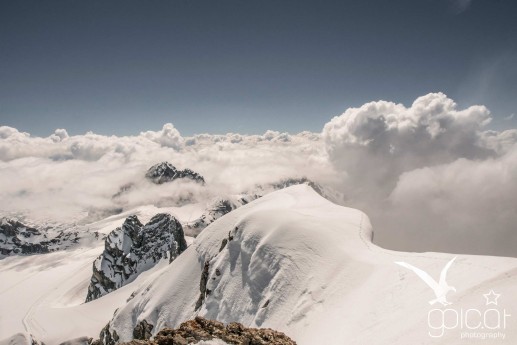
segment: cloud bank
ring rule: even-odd
[[[408,108],[401,104],[383,101],[367,103],[359,108],[351,108],[325,125],[323,132],[324,141],[331,160],[334,164],[348,173],[353,180],[363,180],[380,188],[377,192],[381,194],[393,189],[401,173],[426,166],[432,166],[451,162],[458,158],[483,159],[495,154],[493,150],[488,148],[481,135],[481,130],[490,120],[488,108],[481,106],[473,106],[463,110],[457,110],[457,105],[441,92],[420,97]]]
[[[231,133],[224,135],[200,134],[185,138],[172,124],[165,124],[161,130],[143,132],[136,136],[119,137],[98,135],[93,133],[71,136],[62,128],[45,138],[36,137],[9,127],[0,127],[0,208],[3,213],[23,213],[35,218],[48,218],[64,220],[79,219],[92,209],[108,209],[121,206],[129,208],[144,204],[167,205],[189,197],[202,202],[216,196],[243,192],[257,184],[273,182],[286,177],[307,177],[344,194],[342,204],[364,210],[371,218],[375,231],[375,243],[392,249],[421,251],[440,251],[517,256],[517,130],[511,129],[501,132],[485,129],[492,117],[485,106],[473,106],[463,109],[442,93],[433,93],[417,98],[410,107],[386,101],[371,102],[357,108],[348,109],[325,124],[321,133],[304,132],[296,134],[268,131],[262,135]],[[175,183],[158,186],[149,183],[142,177],[150,166],[165,159],[181,169],[190,168],[202,174],[207,182],[206,187],[191,183]],[[135,185],[121,200],[114,200],[113,196],[128,182]]]
[[[410,107],[385,101],[368,103],[358,108],[351,108],[325,125],[322,135],[330,160],[337,170],[343,173],[341,188],[349,198],[349,203],[366,211],[372,219],[377,243],[393,249],[421,251],[449,251],[453,252],[506,255],[517,256],[517,169],[517,130],[499,132],[483,130],[491,119],[489,110],[483,106],[473,106],[460,110],[455,102],[442,93],[434,93],[417,98]]]
[[[332,166],[324,157],[325,153],[319,134],[305,132],[295,135],[270,131],[262,135],[246,135],[236,134],[218,135],[202,134],[191,137],[182,137],[172,124],[165,124],[161,130],[142,132],[139,136],[116,137],[89,133],[70,137],[65,130],[59,129],[47,138],[34,137],[10,127],[0,127],[0,209],[4,214],[23,213],[38,219],[48,217],[62,220],[79,219],[89,210],[99,208],[107,209],[120,207],[119,201],[123,201],[126,209],[144,204],[172,205],[174,200],[189,198],[197,200],[207,200],[214,196],[238,193],[251,188],[256,184],[265,183],[292,176],[331,179]],[[202,188],[194,183],[175,183],[157,186],[146,181],[144,175],[149,167],[161,161],[169,161],[181,169],[190,168],[202,174],[207,182],[207,188]],[[127,183],[135,184],[133,188],[120,199],[114,201],[113,196]]]

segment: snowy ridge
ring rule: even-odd
[[[138,275],[134,281],[89,303],[82,304],[91,276],[91,264],[104,248],[99,246],[52,253],[40,256],[10,257],[0,261],[0,303],[11,311],[8,320],[0,314],[0,340],[21,332],[30,333],[38,340],[52,345],[83,336],[98,338],[100,330],[109,322],[108,332],[116,332],[121,341],[131,340],[136,325],[144,320],[153,326],[153,334],[165,327],[175,327],[197,315],[227,323],[237,321],[248,327],[268,327],[283,332],[299,344],[464,344],[457,330],[449,330],[440,339],[429,338],[428,314],[433,291],[412,272],[393,263],[404,260],[437,278],[444,265],[456,255],[440,253],[408,253],[385,250],[372,244],[372,228],[367,216],[360,211],[336,205],[323,198],[307,185],[297,185],[269,194],[236,209],[210,224],[181,255],[169,264],[167,260],[160,260],[156,266]],[[447,274],[447,282],[458,290],[446,296],[455,310],[474,308],[486,309],[484,295],[491,289],[501,295],[497,308],[504,308],[509,315],[517,315],[517,301],[512,298],[517,280],[517,260],[513,258],[459,255]],[[131,214],[137,214],[145,222],[160,209],[153,207],[145,207],[95,223],[91,228],[106,234]],[[505,329],[505,344],[517,343],[517,328],[513,324]],[[191,208],[170,208],[183,222],[191,216]]]
[[[304,177],[300,178],[288,178],[279,180],[275,182],[255,186],[255,187],[240,194],[223,197],[219,197],[212,201],[207,207],[205,211],[199,218],[184,225],[185,231],[189,236],[196,236],[211,223],[228,213],[248,203],[274,191],[297,185],[304,184],[309,186],[322,196],[333,201],[340,200],[344,197],[336,192],[325,188],[318,184]]]
[[[206,228],[186,251],[159,275],[141,287],[130,301],[118,310],[110,324],[110,331],[116,331],[122,341],[130,340],[135,324],[144,319],[155,326],[154,333],[164,327],[173,327],[197,315],[225,322],[238,321],[249,327],[269,327],[284,332],[300,344],[331,343],[364,344],[412,344],[428,337],[427,312],[432,291],[415,275],[393,263],[404,259],[436,275],[452,255],[435,253],[406,253],[384,250],[372,244],[372,229],[367,216],[357,210],[337,206],[322,198],[307,185],[298,185],[268,195],[238,209],[221,218]],[[458,292],[450,297],[458,307],[482,306],[484,289],[495,289],[500,293],[509,297],[516,281],[517,260],[509,258],[486,257],[460,255],[450,270],[449,281],[458,288]],[[461,343],[460,337],[452,331],[436,342]],[[506,297],[504,307],[511,313],[517,310],[516,302]],[[507,329],[507,338],[516,339],[517,329]]]
[[[213,222],[228,213],[260,197],[259,195],[244,195],[236,195],[223,198],[217,198],[210,203],[200,217],[193,221],[185,224],[185,232],[190,236],[197,236],[204,229]]]

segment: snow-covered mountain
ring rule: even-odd
[[[182,170],[178,169],[169,162],[165,161],[151,166],[141,177],[137,176],[123,184],[119,187],[117,192],[112,195],[111,199],[115,206],[107,209],[95,209],[90,211],[89,219],[96,220],[102,219],[97,216],[104,214],[109,215],[118,213],[127,207],[128,197],[132,193],[138,194],[145,190],[153,189],[152,185],[159,185],[154,187],[154,191],[160,185],[166,184],[164,188],[169,187],[169,190],[174,189],[179,186],[173,184],[173,182],[184,183],[192,183],[199,188],[205,186],[205,180],[203,176],[196,172],[188,168]],[[158,194],[156,199],[150,202],[156,203],[182,205],[199,202],[193,199],[192,193],[186,191],[178,195],[169,195],[166,199],[162,193],[157,193],[162,195],[161,199]]]
[[[403,253],[385,250],[371,244],[372,230],[367,216],[359,211],[335,205],[320,197],[307,185],[298,185],[267,195],[226,215],[205,229],[189,249],[162,272],[141,287],[129,302],[118,310],[110,324],[110,331],[116,331],[121,340],[129,340],[136,323],[144,319],[158,330],[166,326],[174,326],[197,315],[225,322],[239,321],[249,326],[273,328],[284,332],[301,344],[413,344],[422,340],[431,343],[427,320],[432,290],[413,273],[396,265],[393,261],[405,261],[437,275],[452,256],[438,253]],[[451,269],[449,281],[459,291],[450,297],[456,308],[485,308],[483,293],[494,290],[506,297],[503,308],[511,314],[517,310],[517,303],[512,297],[512,285],[516,283],[517,259],[460,255]],[[462,343],[457,329],[444,334],[440,341],[449,343]],[[507,338],[517,339],[517,329],[505,329]]]
[[[233,210],[254,200],[262,196],[277,190],[300,184],[306,184],[313,188],[317,193],[330,200],[335,202],[339,202],[343,200],[343,196],[337,192],[324,187],[319,184],[304,177],[290,177],[263,184],[258,184],[238,194],[220,195],[213,197],[210,201],[206,203],[204,212],[196,219],[191,219],[182,225],[187,235],[192,236],[196,236],[207,226],[217,219]],[[180,170],[170,163],[166,161],[158,163],[149,168],[145,175],[145,179],[151,183],[159,185],[170,182],[177,181],[193,181],[200,184],[201,186],[205,186],[205,179],[199,174],[189,169]],[[99,209],[89,210],[87,220],[99,220],[110,215],[121,213],[124,209],[124,197],[138,186],[136,182],[130,182],[123,185],[119,188],[118,192],[113,195],[112,200],[119,206],[106,209]],[[167,204],[182,205],[190,204],[200,202],[194,199],[192,194],[187,193],[168,198]]]
[[[242,195],[234,195],[226,197],[219,197],[211,201],[202,215],[198,218],[185,224],[185,233],[191,236],[196,236],[209,225],[216,220],[230,212],[260,197],[259,195],[248,195],[244,194]]]
[[[338,193],[325,188],[318,184],[304,177],[300,178],[292,178],[282,179],[271,183],[255,185],[255,187],[240,194],[223,197],[218,197],[211,201],[202,215],[195,220],[189,222],[184,225],[185,231],[188,235],[195,237],[205,228],[214,221],[228,213],[248,203],[274,191],[286,188],[291,186],[303,184],[309,186],[322,196],[330,200],[341,200],[342,196]]]
[[[69,231],[44,228],[40,230],[30,226],[25,225],[15,219],[2,218],[0,221],[0,259],[6,256],[15,255],[19,255],[42,254],[54,251],[66,249],[78,244],[80,240],[96,238],[98,238],[98,234],[85,231],[80,231],[76,228]]]
[[[504,334],[501,343],[514,344],[517,340],[517,328],[511,315],[517,315],[517,301],[512,297],[517,280],[517,258],[459,255],[448,271],[447,282],[458,290],[447,295],[451,306],[430,305],[429,301],[435,298],[433,290],[413,272],[394,263],[406,262],[428,273],[438,281],[441,270],[455,255],[440,253],[408,253],[385,250],[372,244],[372,228],[367,216],[360,211],[336,205],[323,198],[307,185],[296,185],[266,195],[238,208],[216,220],[204,229],[195,240],[187,239],[192,244],[171,263],[166,257],[124,286],[88,303],[83,303],[90,282],[92,263],[105,248],[102,244],[42,255],[8,257],[0,261],[0,304],[9,310],[9,317],[0,317],[0,339],[6,339],[20,332],[27,340],[29,335],[48,344],[56,344],[75,338],[99,338],[100,330],[121,342],[132,339],[135,329],[145,321],[153,335],[165,327],[177,327],[183,322],[199,316],[227,323],[237,321],[248,327],[268,327],[283,332],[299,344],[457,344],[464,343],[465,323],[456,325],[447,320],[444,327],[432,318],[442,315],[440,311],[449,310],[445,316],[461,315],[464,323],[466,310],[478,310],[479,314],[470,311],[466,318],[476,316],[468,326],[481,324],[479,328],[469,332],[482,334],[481,323],[492,328],[490,332]],[[129,214],[121,214],[90,226],[106,235],[122,223]],[[144,223],[163,210],[148,207],[133,211]],[[192,211],[184,207],[167,210],[182,222]],[[487,304],[491,292],[500,296],[495,306]]]

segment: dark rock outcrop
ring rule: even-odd
[[[170,262],[184,251],[187,247],[182,227],[177,219],[168,214],[157,214],[144,226],[135,215],[128,217],[122,226],[112,231],[106,238],[104,251],[95,261],[93,265],[93,273],[87,295],[86,302],[91,301],[119,288],[135,279],[140,273],[152,267],[160,260],[169,257]]]
[[[91,345],[116,345],[118,342],[119,338],[117,332],[115,331],[111,334],[109,327],[109,323],[101,330],[100,335],[100,339],[91,342]]]
[[[154,327],[153,325],[149,323],[145,320],[143,320],[137,324],[133,331],[133,338],[136,340],[146,340],[150,339],[152,335],[152,331]]]
[[[296,343],[285,334],[268,328],[248,328],[239,323],[232,323],[225,325],[221,322],[205,319],[201,317],[196,317],[195,319],[182,323],[179,328],[175,329],[166,328],[162,330],[151,340],[145,341],[135,340],[124,344],[129,345],[143,344],[150,345],[179,345],[194,344],[203,341],[207,341],[215,339],[219,339],[229,344],[250,345],[296,345]]]
[[[199,174],[189,169],[179,170],[174,166],[168,162],[163,162],[155,165],[150,168],[147,172],[145,176],[149,180],[156,184],[161,184],[173,181],[177,179],[189,179],[199,183],[204,184],[205,182],[204,178]]]
[[[203,303],[205,299],[206,295],[208,295],[210,290],[208,290],[208,292],[206,287],[208,282],[209,271],[209,267],[210,267],[209,261],[204,262],[204,267],[201,275],[200,284],[200,295],[197,301],[196,302],[195,311],[199,310]]]

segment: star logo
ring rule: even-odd
[[[486,294],[483,294],[483,295],[486,299],[486,305],[495,304],[493,305],[498,305],[497,299],[502,295],[496,293],[492,290],[490,290],[490,292]]]

